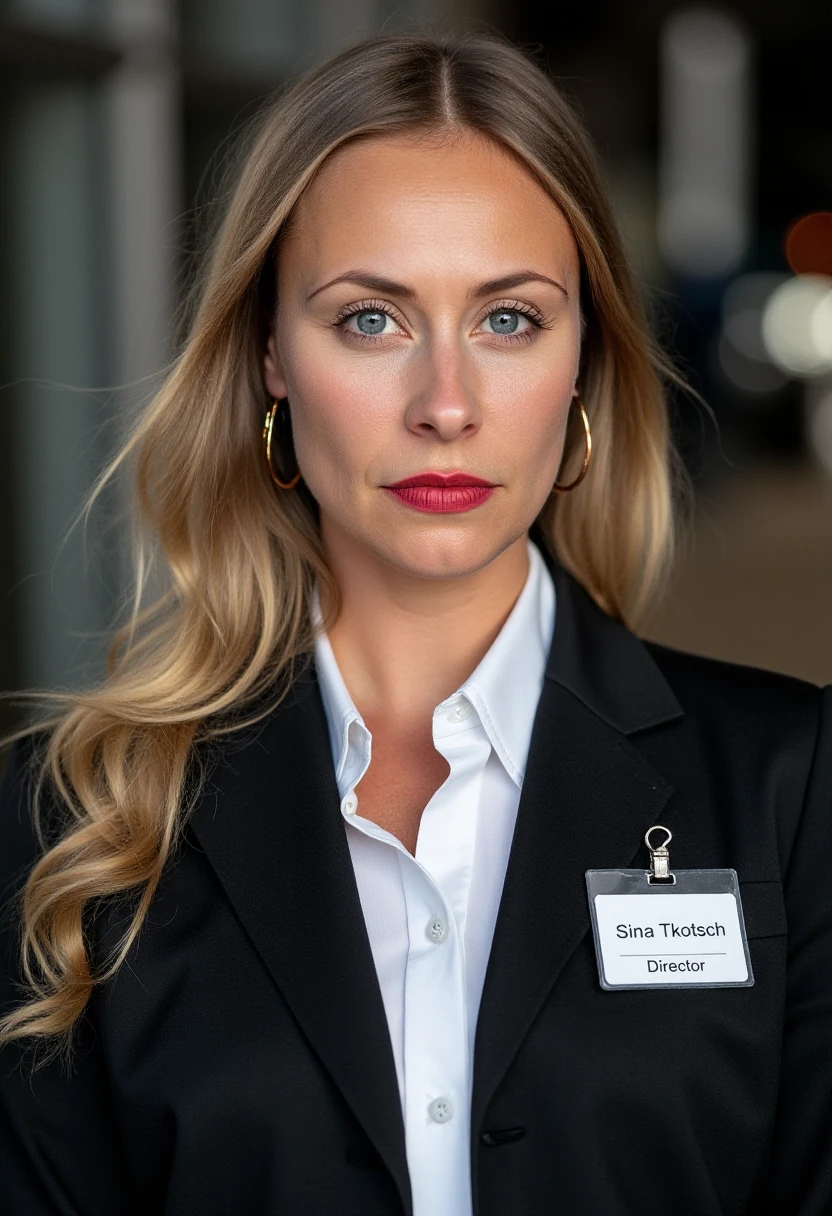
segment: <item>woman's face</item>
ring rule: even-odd
[[[289,399],[298,468],[320,507],[322,537],[327,551],[349,551],[421,578],[455,577],[480,569],[526,533],[548,497],[559,468],[580,355],[579,258],[576,243],[563,214],[534,178],[506,150],[477,134],[467,134],[456,142],[442,144],[386,135],[348,144],[331,154],[298,204],[278,251],[279,316],[265,356],[265,384],[272,397]],[[440,490],[393,494],[390,484],[426,472],[470,474],[496,487],[477,503],[472,492]]]

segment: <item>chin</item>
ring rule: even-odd
[[[378,556],[402,572],[418,578],[435,579],[465,577],[485,567],[509,546],[516,537],[496,534],[493,528],[486,527],[461,529],[451,527],[442,535],[407,535],[406,529],[399,535],[385,537]]]

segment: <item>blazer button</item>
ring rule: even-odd
[[[483,1132],[481,1136],[481,1142],[488,1147],[494,1147],[514,1142],[522,1138],[525,1134],[525,1128],[521,1127],[515,1127]]]

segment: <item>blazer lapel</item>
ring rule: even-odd
[[[683,712],[647,650],[634,635],[600,611],[575,581],[543,551],[556,585],[556,626],[532,734],[513,841],[485,980],[476,1033],[472,1106],[472,1134],[477,1138],[485,1109],[534,1019],[568,959],[590,927],[585,881],[586,869],[632,866],[643,846],[643,835],[653,823],[668,818],[665,807],[673,789],[630,743],[626,735],[679,718]]]
[[[189,822],[273,980],[396,1181],[406,1214],[412,1211],[399,1092],[388,1028],[342,819],[323,705],[311,661],[295,680],[286,700],[258,726],[226,741],[221,760]]]

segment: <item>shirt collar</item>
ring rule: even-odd
[[[350,785],[349,775],[358,764],[358,757],[369,759],[371,736],[345,685],[327,634],[321,627],[322,616],[317,585],[313,588],[311,611],[316,632],[315,645],[315,664],[327,722],[339,796],[343,797]]]
[[[499,759],[514,782],[522,787],[533,722],[542,686],[554,628],[555,592],[553,580],[536,545],[528,538],[529,571],[522,590],[499,633],[473,673],[441,706],[463,694],[472,703]],[[349,786],[352,772],[360,772],[370,755],[371,736],[344,683],[328,637],[322,629],[318,587],[313,588],[312,615],[316,630],[315,663],[328,726],[337,783],[341,796]]]
[[[553,580],[536,545],[530,539],[527,543],[530,566],[524,587],[498,635],[476,669],[460,688],[473,704],[496,752],[510,776],[518,786],[522,786],[533,722],[544,680],[547,659],[553,634],[555,611],[555,593]]]

